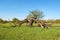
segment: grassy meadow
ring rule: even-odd
[[[60,40],[60,24],[53,24],[49,29],[37,27],[32,27],[26,26],[24,23],[20,28],[19,26],[15,27],[10,27],[9,23],[5,23],[7,24],[0,24],[0,40]]]

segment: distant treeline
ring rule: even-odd
[[[18,22],[23,21],[16,18],[14,18],[11,20],[7,19],[9,20],[3,20],[1,17],[0,19],[0,23],[4,23],[15,22],[20,23]],[[46,23],[60,23],[60,19],[56,19],[54,20],[50,19],[48,20],[40,20],[38,21],[42,21]]]
[[[41,20],[47,23],[60,23],[60,19],[56,19],[54,20],[51,19],[47,20]]]

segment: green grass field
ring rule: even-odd
[[[0,24],[0,40],[60,40],[60,25],[55,25],[57,24],[51,25],[53,26],[49,28],[49,29],[37,27],[30,27],[22,25],[21,27],[16,26],[18,27],[10,27],[9,24]]]

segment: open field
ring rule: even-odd
[[[60,24],[53,24],[52,27],[49,28],[49,29],[37,27],[30,27],[23,25],[20,27],[16,26],[18,27],[10,27],[10,25],[8,24],[0,24],[0,40],[60,40]]]

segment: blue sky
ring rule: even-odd
[[[36,9],[41,10],[44,14],[45,15],[43,19],[60,19],[60,0],[0,0],[0,18],[5,19],[9,19],[16,18],[21,19],[25,19],[27,15],[28,15],[30,10],[35,10]]]

